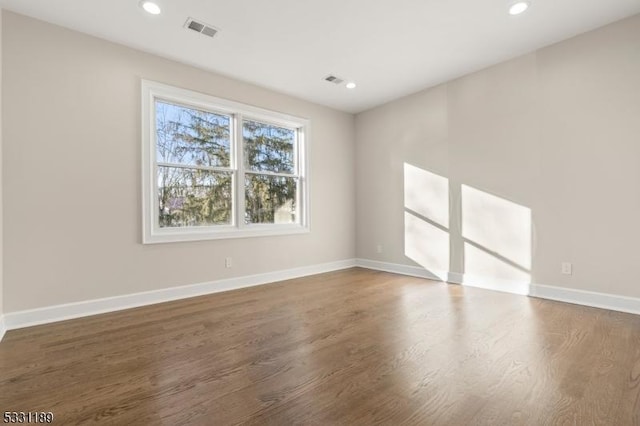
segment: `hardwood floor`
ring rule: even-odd
[[[360,269],[351,269],[268,285],[8,332],[0,346],[0,411],[53,411],[55,424],[184,424],[207,425],[245,424],[536,425],[640,425],[640,316],[613,312]]]

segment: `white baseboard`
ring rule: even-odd
[[[481,288],[534,297],[599,308],[635,314],[640,314],[640,298],[636,298],[624,296],[546,285],[534,284],[469,275],[453,272],[429,271],[421,267],[376,261],[365,259],[356,259],[356,265],[365,268],[441,281],[445,281],[449,283]]]
[[[260,285],[296,278],[344,269],[356,266],[354,258],[340,261],[266,273],[182,286],[151,291],[53,306],[29,310],[5,313],[3,329],[10,330],[87,316],[165,302]]]
[[[4,316],[2,315],[0,315],[0,340],[1,342],[7,330],[5,324]]]
[[[521,282],[477,276],[453,272],[429,270],[422,267],[376,261],[367,259],[356,259],[356,265],[364,268],[406,275],[424,278],[437,281],[441,281],[449,283],[500,291],[516,294],[525,295],[529,295],[529,284]]]
[[[463,285],[527,295],[535,297],[635,314],[640,314],[640,299],[631,297],[537,284],[528,285],[529,289],[525,293],[521,283],[470,276],[452,272],[429,271],[421,267],[383,262],[365,259],[350,259],[340,261],[266,273],[183,286],[132,294],[8,313],[0,317],[0,341],[6,331],[26,327],[143,306],[276,282],[358,266],[368,269],[377,270]]]
[[[456,284],[504,292],[521,295],[529,295],[531,284],[526,282],[481,276],[453,272],[449,272],[449,278],[447,282],[454,284]]]
[[[424,278],[436,281],[448,281],[447,272],[439,271],[431,271],[421,267],[383,262],[373,260],[357,258],[355,262],[357,266],[368,269],[376,270],[417,277]]]
[[[529,296],[540,298],[605,309],[640,315],[640,298],[636,298],[605,293],[596,292],[553,286],[537,284],[532,284]]]

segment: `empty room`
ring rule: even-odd
[[[640,425],[640,0],[324,1],[260,0],[0,0],[0,415],[6,424],[205,425]]]

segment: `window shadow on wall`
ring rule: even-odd
[[[512,291],[521,294],[528,294],[531,281],[532,235],[532,214],[529,208],[470,186],[462,184],[461,189],[461,208],[464,269],[465,279],[479,281],[484,277],[508,281]]]
[[[449,200],[453,198],[449,179],[407,163],[404,163],[404,229],[405,255],[429,272],[444,281],[448,279],[448,271],[455,270],[454,261],[462,262],[462,283],[472,283],[477,286],[499,289],[520,294],[528,294],[531,281],[532,243],[532,213],[530,208],[465,184],[459,187],[461,203],[452,205]],[[460,227],[450,228],[450,217],[461,218]],[[457,246],[460,253],[453,253]],[[455,238],[460,244],[453,244]]]
[[[405,255],[443,281],[447,280],[450,263],[449,206],[449,182],[447,178],[406,163],[404,163],[404,197]]]

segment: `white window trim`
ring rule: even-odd
[[[308,233],[310,229],[309,204],[309,165],[308,160],[310,124],[308,119],[280,113],[220,98],[143,79],[141,83],[142,101],[142,226],[143,230],[142,243],[146,244],[269,236]],[[231,166],[234,170],[233,207],[233,224],[200,227],[160,228],[158,224],[156,158],[155,102],[156,98],[215,112],[231,115],[234,127],[231,132],[238,138],[242,138],[242,118],[273,124],[298,130],[297,156],[298,176],[298,224],[244,224],[244,197],[237,196],[244,191],[244,167],[241,149],[241,142],[232,143],[233,150]]]

